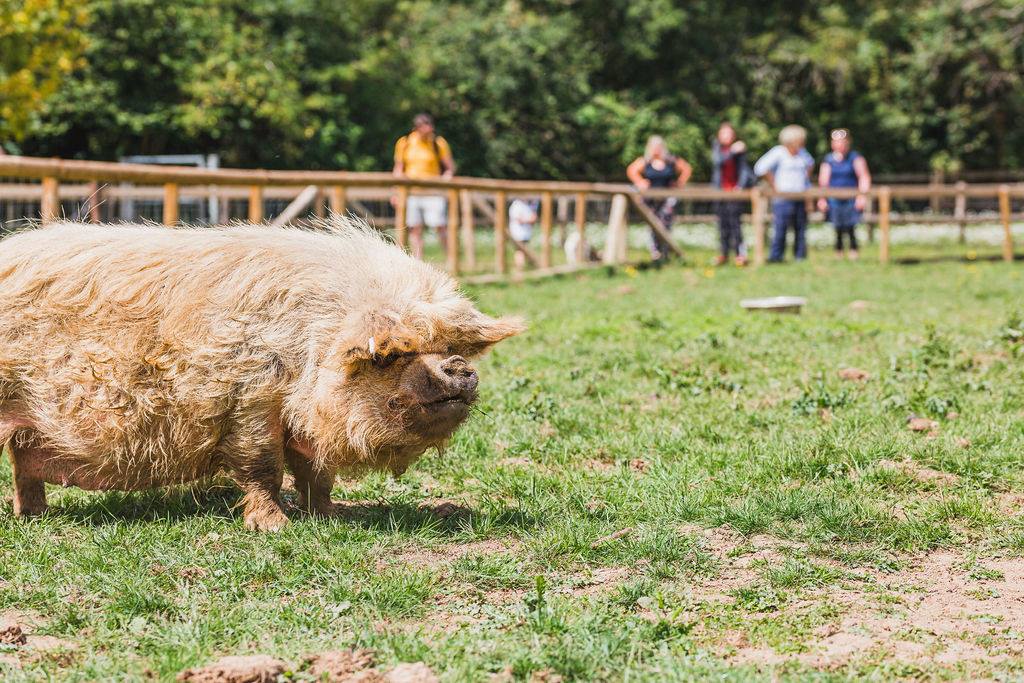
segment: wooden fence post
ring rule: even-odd
[[[603,260],[605,264],[615,265],[625,261],[628,235],[627,213],[628,201],[624,194],[615,194],[612,198],[608,222],[606,246]]]
[[[506,235],[507,225],[507,208],[506,204],[507,198],[505,191],[499,191],[495,194],[494,215],[495,272],[503,275],[507,273]]]
[[[330,210],[335,214],[341,215],[345,213],[347,208],[347,201],[346,188],[343,186],[332,186],[329,197],[330,205]]]
[[[100,209],[102,197],[102,189],[98,182],[94,181],[89,183],[88,188],[89,195],[86,202],[89,222],[96,223],[101,223],[101,217]]]
[[[175,183],[164,183],[163,208],[163,224],[169,226],[173,226],[178,223],[179,215],[179,186]]]
[[[576,194],[575,209],[575,221],[577,228],[578,241],[576,250],[577,264],[583,264],[586,260],[585,227],[586,215],[586,194],[581,192]]]
[[[460,195],[462,246],[464,255],[465,269],[469,271],[476,271],[475,231],[474,218],[472,198],[469,190],[460,190]]]
[[[1002,253],[1004,261],[1011,262],[1014,260],[1014,252],[1012,231],[1011,224],[1011,208],[1009,192],[1009,186],[1004,184],[999,186],[998,193],[998,197],[1001,220],[1004,232],[1004,236]]]
[[[879,226],[880,236],[879,255],[880,263],[887,264],[890,259],[890,221],[891,199],[891,188],[888,186],[882,186],[879,190]]]
[[[459,195],[458,190],[452,189],[448,191],[448,215],[449,219],[446,234],[447,238],[446,251],[446,264],[448,272],[454,276],[458,274],[459,266]]]
[[[966,196],[965,191],[967,186],[965,182],[961,180],[956,183],[957,195],[956,193],[954,208],[954,216],[957,220],[959,229],[959,243],[964,244],[966,240]]]
[[[252,223],[261,223],[264,217],[263,208],[263,187],[258,185],[250,186],[249,195],[248,220]]]
[[[766,210],[766,199],[763,193],[759,187],[754,187],[751,191],[750,199],[751,201],[751,218],[754,241],[754,265],[762,267],[765,263]]]
[[[540,262],[542,268],[547,268],[551,266],[552,252],[552,240],[553,196],[551,192],[543,192],[541,199],[541,211],[540,220],[542,247],[541,250]]]
[[[406,220],[406,215],[409,193],[409,188],[403,185],[398,187],[395,208],[395,229],[396,241],[400,247],[405,248],[408,242],[408,232]]]
[[[58,219],[60,210],[59,189],[59,185],[58,180],[54,177],[44,177],[42,180],[42,194],[40,206],[40,214],[42,223],[47,223],[52,222]]]
[[[322,219],[326,217],[326,209],[325,194],[322,187],[317,186],[313,202],[314,215],[318,219]]]
[[[944,182],[944,173],[942,169],[934,169],[931,178],[930,189],[934,189],[940,187]],[[934,192],[930,194],[930,209],[932,213],[939,213],[941,206],[941,197]]]

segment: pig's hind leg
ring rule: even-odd
[[[54,456],[47,449],[17,446],[12,439],[7,445],[12,468],[14,487],[13,509],[15,516],[24,517],[41,515],[47,508],[44,480],[39,476],[43,468],[43,460]]]
[[[44,480],[41,475],[43,468],[43,459],[53,456],[49,451],[29,445],[18,445],[16,436],[19,431],[31,431],[34,426],[30,419],[4,405],[0,410],[0,442],[6,446],[11,464],[14,487],[13,507],[15,516],[24,517],[42,514],[47,508]]]
[[[284,454],[287,465],[294,477],[296,490],[300,498],[300,506],[308,512],[326,517],[336,514],[337,510],[331,499],[331,492],[336,476],[336,469],[329,467],[316,468],[311,454],[304,449],[302,444],[291,439],[286,443]]]

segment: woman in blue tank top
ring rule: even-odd
[[[821,211],[828,210],[830,219],[836,230],[836,255],[841,259],[844,254],[844,235],[849,243],[848,257],[852,260],[858,257],[855,229],[860,220],[861,214],[866,204],[866,194],[871,189],[871,178],[866,159],[859,153],[851,149],[852,140],[848,129],[837,129],[832,131],[830,138],[832,151],[823,158],[819,173],[819,186],[823,188],[857,188],[861,194],[852,199],[819,199],[818,205]]]
[[[627,168],[627,177],[639,189],[681,187],[685,185],[692,173],[692,167],[684,159],[670,155],[665,140],[659,136],[651,136],[646,144],[645,154],[632,162]],[[656,214],[666,231],[670,231],[677,199],[670,197],[663,199],[653,198],[643,200]],[[652,228],[651,233],[651,253],[653,261],[663,261],[673,253],[662,236]]]

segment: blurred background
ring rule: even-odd
[[[456,153],[460,174],[517,178],[619,180],[650,134],[665,135],[671,149],[692,162],[696,181],[709,177],[708,143],[722,117],[732,120],[752,149],[768,149],[782,124],[799,123],[809,130],[808,150],[817,157],[827,151],[829,128],[848,126],[878,173],[1019,169],[1024,158],[1024,4],[1018,0],[869,0],[842,2],[674,0],[347,0],[0,0],[0,146],[9,154],[112,160],[134,155],[217,154],[222,166],[310,169],[390,170],[395,138],[408,131],[413,114],[428,110]]]

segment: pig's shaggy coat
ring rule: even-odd
[[[230,454],[261,447],[285,433],[312,443],[317,468],[388,467],[400,471],[427,446],[407,439],[389,416],[380,415],[388,397],[371,382],[354,391],[345,390],[361,362],[393,351],[472,355],[522,328],[517,321],[491,319],[477,312],[447,275],[406,255],[366,228],[336,220],[316,231],[245,226],[216,229],[169,229],[152,226],[90,226],[59,224],[11,236],[0,244],[0,405],[5,439],[15,437],[25,446],[71,455],[76,466],[118,488],[139,488],[195,479],[227,465]]]

